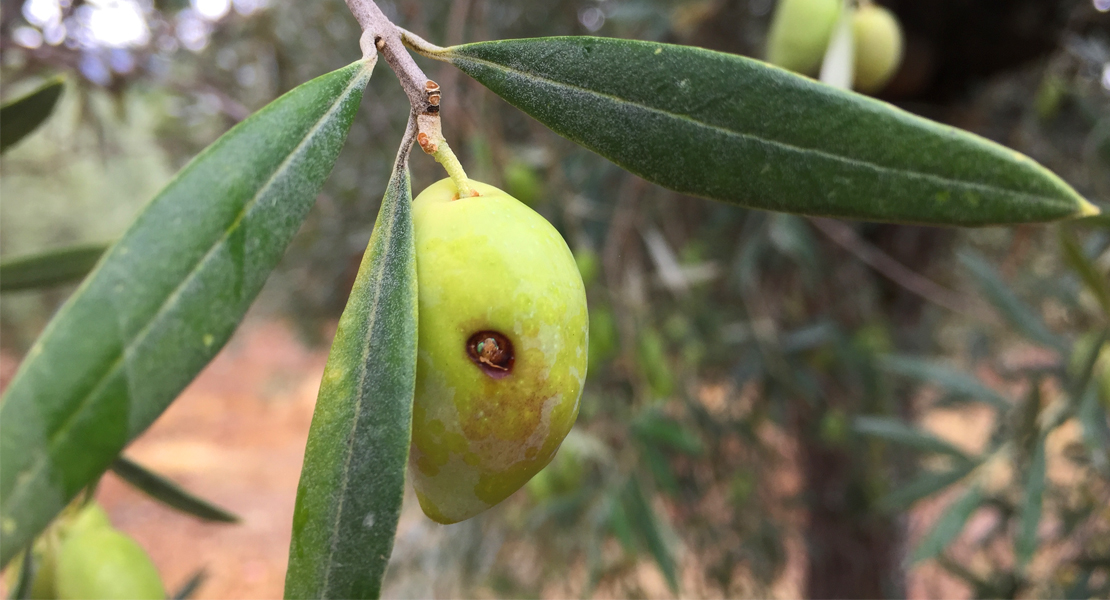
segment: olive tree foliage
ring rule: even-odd
[[[375,5],[351,1],[357,21],[342,2],[277,3],[203,24],[209,48],[194,52],[166,42],[128,49],[137,67],[103,77],[83,59],[112,60],[107,49],[28,48],[4,77],[34,77],[47,66],[72,72],[67,93],[95,97],[98,84],[121,98],[136,81],[153,81],[203,128],[184,133],[181,117],[164,121],[173,156],[196,156],[108,250],[79,249],[4,261],[1,282],[26,272],[30,287],[83,276],[96,258],[99,263],[45,330],[4,395],[0,512],[5,562],[27,545],[52,517],[107,469],[128,472],[118,455],[220,349],[275,266],[278,291],[306,321],[340,312],[354,279],[346,334],[335,341],[372,349],[352,367],[382,376],[362,391],[366,408],[340,415],[354,430],[367,419],[392,419],[388,464],[354,464],[336,498],[366,496],[397,523],[407,446],[406,369],[370,369],[403,360],[415,349],[410,308],[412,255],[404,246],[411,179],[429,181],[439,166],[407,152],[419,131],[406,106],[423,88],[421,64],[442,89],[441,125],[474,178],[500,184],[560,225],[580,259],[591,302],[591,373],[579,427],[551,467],[530,484],[522,520],[482,517],[466,542],[488,554],[492,537],[514,543],[563,530],[541,549],[553,576],[568,562],[584,563],[583,594],[602,584],[635,594],[634,558],[650,557],[674,591],[688,568],[710,589],[761,596],[780,577],[799,517],[774,478],[786,464],[816,471],[830,453],[851,457],[837,498],[797,499],[812,516],[839,504],[867,518],[880,518],[947,491],[943,516],[898,552],[910,565],[931,560],[981,595],[1097,595],[1106,592],[1108,463],[1106,313],[1106,233],[1096,216],[1073,225],[960,233],[953,275],[917,273],[881,248],[880,225],[850,225],[823,217],[952,225],[1012,224],[1083,216],[1107,193],[1107,101],[1086,46],[1068,46],[1048,67],[993,91],[1019,96],[1026,151],[1073,183],[994,143],[736,56],[661,42],[681,40],[698,47],[697,8],[570,3],[424,2]],[[362,522],[322,505],[298,504],[287,595],[376,596],[394,543],[389,518],[357,536],[334,524]],[[995,411],[988,443],[973,452],[918,426],[913,415],[970,403]],[[148,473],[136,484],[202,519],[231,516]],[[543,585],[494,560],[477,569],[504,595],[543,590]],[[154,35],[169,35],[192,10],[167,1],[145,16]],[[1009,250],[1032,269],[993,266],[981,253],[999,254],[1016,234],[1030,250]],[[765,16],[748,14],[739,29],[740,45],[755,49]],[[1078,119],[1082,149],[1061,142],[1053,119]],[[458,45],[465,41],[587,33],[640,40],[562,37]],[[989,384],[939,355],[956,356],[1001,378]],[[966,523],[977,516],[994,524],[985,537],[960,539]],[[1079,479],[1057,482],[1046,465],[1066,460]],[[441,61],[399,66],[403,42],[415,52]],[[1002,352],[1015,343],[1044,358],[1034,361]],[[912,297],[921,308],[899,313],[890,298]],[[166,223],[183,221],[187,235],[165,240]],[[409,333],[387,338],[372,326],[383,321]],[[20,117],[32,130],[50,108]],[[773,436],[782,430],[801,441],[801,451]],[[379,452],[363,437],[347,451]],[[17,25],[5,4],[5,41]],[[322,445],[315,463],[326,464],[333,449]],[[446,44],[435,46],[391,23]],[[1063,451],[1052,442],[1069,431]]]

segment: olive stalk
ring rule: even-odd
[[[439,112],[441,96],[440,86],[426,76],[407,51],[402,40],[402,30],[390,21],[373,0],[346,0],[347,5],[363,30],[360,45],[365,58],[380,52],[397,76],[409,99],[416,128],[415,140],[424,152],[431,155],[442,164],[458,190],[460,197],[476,195],[471,186],[462,166],[443,136]]]

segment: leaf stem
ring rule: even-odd
[[[392,24],[373,0],[346,0],[347,5],[363,30],[360,45],[366,58],[379,52],[397,76],[410,101],[415,129],[415,140],[424,152],[431,155],[444,166],[460,192],[460,196],[473,194],[461,164],[450,149],[442,133],[439,111],[441,96],[440,86],[426,76],[408,52],[402,39],[402,35],[419,40],[425,48],[439,48]],[[398,160],[407,159],[407,149],[411,139],[401,147],[404,156],[399,155]]]

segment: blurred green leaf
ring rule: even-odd
[[[879,500],[878,505],[882,510],[892,512],[904,510],[920,500],[939,492],[956,483],[965,477],[979,465],[975,462],[960,463],[954,469],[943,471],[924,471],[911,481],[894,490]]]
[[[629,520],[633,530],[641,537],[665,578],[672,592],[677,595],[679,591],[676,564],[672,550],[664,535],[663,526],[645,494],[643,489],[636,477],[631,477],[628,482],[624,494]]]
[[[621,494],[615,494],[608,499],[610,506],[608,518],[608,525],[610,529],[621,544],[626,553],[631,555],[635,555],[635,544],[630,520],[628,512],[625,507]]]
[[[978,253],[971,251],[964,251],[959,254],[959,260],[971,273],[988,299],[1014,329],[1032,341],[1063,352],[1064,346],[1059,337],[1049,330],[1037,312],[1020,300],[1006,284],[991,265]]]
[[[0,258],[0,292],[42,288],[81,280],[94,268],[100,258],[109,248],[111,244],[85,244],[56,249],[34,254]]]
[[[33,583],[37,566],[34,559],[32,548],[28,546],[24,553],[19,569],[19,575],[15,585],[10,591],[8,597],[12,600],[26,600],[31,598]]]
[[[1084,442],[1090,452],[1093,466],[1106,477],[1110,477],[1110,424],[1105,407],[1099,402],[1098,391],[1092,387],[1087,389],[1080,402],[1077,412],[1077,417],[1082,427]]]
[[[666,456],[655,446],[651,444],[643,444],[641,456],[644,463],[648,468],[652,475],[654,480],[661,491],[667,494],[673,495],[679,492],[679,487],[670,463]]]
[[[232,513],[190,493],[165,477],[153,472],[121,455],[112,463],[111,470],[123,480],[158,501],[179,511],[207,521],[230,523],[240,522],[240,518]]]
[[[818,246],[806,221],[802,218],[793,215],[783,214],[773,214],[770,220],[767,233],[769,242],[780,252],[787,256],[798,265],[804,276],[812,283],[819,272],[820,262]]]
[[[704,446],[699,438],[680,423],[668,417],[656,409],[648,409],[635,417],[631,425],[632,432],[642,440],[660,444],[680,452],[695,455],[701,454],[704,450]]]
[[[1015,538],[1015,554],[1019,570],[1024,570],[1038,548],[1037,531],[1041,518],[1044,492],[1046,485],[1045,473],[1046,467],[1046,439],[1044,435],[1038,438],[1026,476],[1023,496],[1019,509],[1019,522],[1017,534]]]
[[[971,458],[960,449],[924,430],[912,427],[900,420],[886,417],[860,416],[853,420],[853,430],[858,434],[876,437],[925,452],[944,454],[952,456],[966,462],[971,462]]]
[[[207,578],[207,574],[205,569],[199,569],[174,592],[170,597],[174,600],[187,600],[192,597]]]
[[[199,155],[157,195],[53,319],[24,359],[0,406],[0,560],[4,565],[45,526],[75,495],[105,471],[127,443],[144,430],[215,355],[232,334],[305,217],[341,149],[372,67],[361,61],[299,86],[232,129]]]
[[[983,499],[982,491],[977,485],[973,485],[960,497],[949,505],[930,531],[926,534],[912,554],[910,563],[915,564],[935,557],[941,553],[947,545],[957,537],[970,517],[981,504]]]
[[[923,383],[936,385],[956,394],[984,402],[1004,412],[1012,407],[1008,399],[968,373],[952,368],[940,363],[911,356],[899,355],[885,355],[878,360],[878,366],[884,371],[914,379]]]
[[[1059,230],[1059,238],[1064,257],[1069,265],[1079,276],[1101,307],[1105,316],[1110,319],[1110,274],[1100,273],[1095,265],[1086,255],[1072,232],[1062,226]]]
[[[1100,597],[1092,591],[1089,586],[1090,580],[1095,568],[1088,566],[1084,566],[1079,569],[1074,578],[1065,590],[1063,597],[1068,600],[1087,600]]]
[[[1067,391],[1074,404],[1077,404],[1090,385],[1095,374],[1095,368],[1102,354],[1104,344],[1110,335],[1110,328],[1091,336],[1074,345],[1072,350],[1074,354],[1070,359],[1074,370],[1069,369],[1070,379],[1067,383]]]
[[[0,153],[5,151],[38,128],[51,114],[64,88],[64,79],[59,76],[50,80],[33,92],[4,104],[0,109]]]
[[[408,161],[401,160],[390,179],[372,235],[329,354],[309,434],[295,508],[285,598],[377,598],[392,549],[402,503],[410,442],[417,356],[417,280]]]
[[[451,63],[546,126],[649,181],[677,191],[760,209],[871,220],[961,225],[976,225],[1042,221],[1081,216],[1096,210],[1061,179],[1023,155],[972,134],[920,118],[885,103],[831,87],[748,58],[693,47],[629,40],[577,36],[479,42],[444,49],[427,55]]]
[[[640,331],[637,342],[637,357],[640,368],[654,397],[660,399],[669,397],[674,390],[674,381],[666,351],[664,340],[657,330],[649,326],[645,326]]]

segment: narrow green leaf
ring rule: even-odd
[[[176,590],[171,597],[174,600],[186,600],[192,597],[208,577],[206,572],[203,568],[197,571]]]
[[[672,468],[669,460],[656,445],[649,442],[642,443],[641,462],[647,466],[653,477],[658,489],[667,494],[673,495],[679,493],[679,485]]]
[[[5,151],[31,133],[49,117],[64,89],[64,80],[60,77],[55,77],[31,93],[0,106],[0,153]]]
[[[637,478],[633,477],[628,482],[624,495],[626,508],[630,523],[635,531],[641,537],[665,578],[672,593],[678,595],[679,590],[676,563],[670,546],[664,536],[663,529],[658,517],[645,494]]]
[[[1015,538],[1015,553],[1019,571],[1023,570],[1033,556],[1037,549],[1037,531],[1041,518],[1042,512],[1043,496],[1046,485],[1045,473],[1046,469],[1046,438],[1042,435],[1037,441],[1025,481],[1024,493],[1019,510],[1018,532]]]
[[[384,198],[373,233],[330,351],[308,439],[296,503],[285,592],[286,598],[377,598],[392,549],[401,508],[410,441],[416,365],[417,291],[410,183],[407,164],[395,169]]]
[[[648,180],[677,191],[760,209],[884,221],[961,225],[978,225],[1045,221],[1093,214],[1098,210],[1054,174],[1019,153],[969,133],[924,119],[882,102],[834,88],[748,58],[684,46],[597,37],[554,37],[473,43],[425,53],[434,58],[448,61],[508,101],[555,131]]]
[[[125,445],[149,425],[222,347],[235,329],[305,217],[342,146],[370,74],[371,64],[361,61],[297,87],[232,129],[187,165],[145,209],[53,319],[27,355],[6,392],[0,408],[0,562],[4,564],[57,514],[69,500],[106,470]]]
[[[920,500],[935,494],[966,477],[979,464],[974,462],[968,462],[946,471],[924,471],[911,481],[892,491],[881,499],[878,504],[882,510],[892,512],[903,510]]]
[[[976,485],[974,485],[948,507],[917,547],[911,557],[911,565],[935,557],[941,553],[947,545],[957,537],[970,517],[981,504],[983,499],[982,490]]]
[[[19,576],[15,586],[10,590],[9,595],[10,600],[26,600],[31,598],[33,583],[36,569],[38,568],[35,562],[32,550],[30,546],[25,550],[19,569]]]
[[[179,511],[207,521],[234,523],[241,521],[238,516],[190,493],[170,480],[120,455],[111,465],[111,470],[123,480],[158,501]]]
[[[1082,397],[1076,415],[1083,429],[1083,439],[1090,453],[1092,464],[1104,477],[1110,477],[1110,420],[1104,407],[1099,398],[1099,391],[1092,386],[1088,388]]]
[[[92,271],[100,258],[109,248],[109,244],[97,243],[76,245],[47,251],[40,253],[0,259],[0,292],[42,288],[79,281]]]
[[[878,366],[886,372],[903,376],[925,383],[936,385],[953,393],[986,403],[1004,412],[1009,410],[1012,406],[1009,400],[998,392],[985,385],[975,377],[967,373],[940,363],[910,356],[896,355],[886,355],[879,359]]]
[[[630,555],[635,555],[636,551],[631,524],[628,513],[622,500],[623,494],[615,493],[606,499],[609,504],[609,509],[607,524],[609,529],[614,535],[620,543],[625,552]]]
[[[1072,399],[1073,405],[1079,403],[1081,398],[1096,375],[1095,368],[1102,354],[1104,344],[1110,335],[1110,328],[1101,332],[1087,344],[1076,343],[1072,349],[1073,355],[1070,360],[1073,369],[1069,369],[1069,377],[1066,384],[1067,392]]]
[[[1047,347],[1062,350],[1063,345],[1059,337],[1052,332],[1034,310],[1018,298],[1002,279],[991,265],[980,254],[970,251],[960,252],[958,259],[962,265],[970,271],[988,299],[1015,330],[1031,340]]]
[[[926,431],[912,427],[897,419],[882,417],[859,416],[853,420],[853,429],[856,433],[879,438],[925,452],[945,454],[955,457],[965,462],[971,462],[971,458],[958,448]]]
[[[1059,230],[1059,239],[1065,259],[1074,272],[1075,271],[1099,304],[1105,316],[1110,320],[1110,278],[1110,274],[1100,272],[1091,259],[1087,256],[1071,231],[1062,227]]]
[[[704,447],[699,437],[684,427],[678,422],[668,417],[658,410],[648,410],[635,417],[631,425],[631,429],[634,434],[645,442],[658,444],[686,454],[699,455],[704,451]]]

